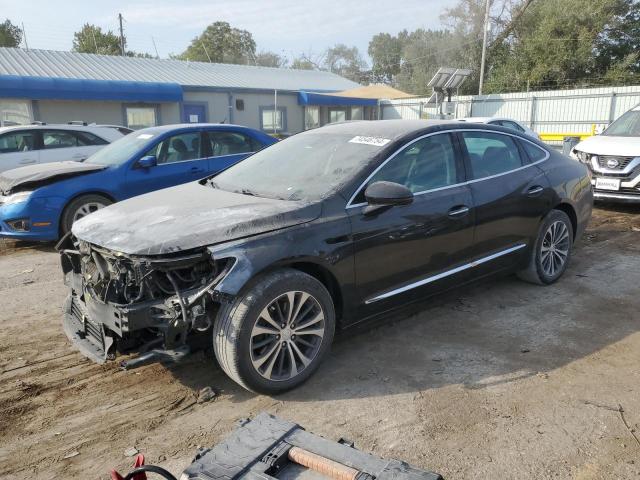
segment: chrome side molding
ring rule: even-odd
[[[386,292],[366,300],[364,304],[370,304],[410,290],[436,281],[466,270],[470,269],[526,247],[528,245],[521,243],[509,248],[471,262],[423,279],[418,281]]]

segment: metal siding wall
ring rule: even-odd
[[[640,103],[640,86],[608,87],[604,88],[514,93],[499,95],[477,96],[462,96],[454,100],[457,104],[455,118],[495,116],[512,118],[528,125],[537,132],[554,133],[577,133],[590,132],[594,123],[597,127],[605,126],[636,105]],[[426,103],[428,97],[386,101],[381,104],[382,119],[400,118],[407,119],[419,119],[420,103]],[[423,118],[437,118],[437,109],[423,107]]]

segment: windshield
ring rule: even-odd
[[[85,162],[88,163],[109,166],[119,165],[130,159],[130,157],[140,150],[146,150],[146,147],[156,135],[151,133],[135,132],[123,137],[106,146],[86,159]]]
[[[640,136],[640,110],[631,110],[622,115],[621,117],[616,120],[604,131],[602,135],[611,136],[624,136],[633,137]]]
[[[319,129],[296,135],[273,145],[249,157],[245,160],[224,171],[209,181],[213,187],[225,190],[270,198],[290,200],[319,200],[355,176],[390,140],[377,137],[367,137],[330,133],[324,133]]]

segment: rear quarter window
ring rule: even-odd
[[[521,145],[528,156],[531,162],[536,162],[541,160],[545,158],[547,154],[545,150],[527,141],[520,141]]]

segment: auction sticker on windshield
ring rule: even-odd
[[[348,141],[349,143],[353,143],[369,145],[376,146],[380,147],[385,145],[390,142],[390,139],[380,137],[368,136],[357,136]]]
[[[604,178],[596,178],[596,182],[595,187],[596,189],[609,190],[614,190],[616,191],[620,189],[620,179]]]

